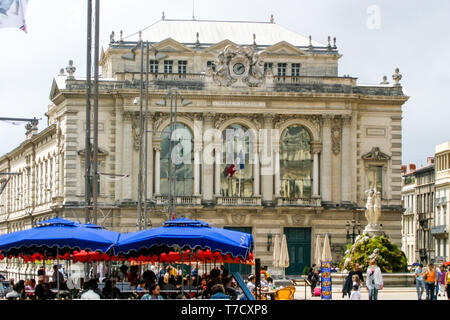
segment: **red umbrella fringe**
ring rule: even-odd
[[[58,256],[58,260],[71,260],[74,262],[80,262],[113,261],[129,261],[142,262],[147,263],[152,262],[167,263],[196,262],[197,260],[201,263],[207,262],[242,264],[254,265],[254,258],[253,253],[250,253],[246,260],[240,257],[234,258],[229,254],[224,255],[219,252],[212,252],[209,250],[204,251],[200,250],[198,254],[192,253],[189,249],[185,252],[182,260],[180,252],[163,253],[159,257],[156,255],[143,256],[126,258],[122,255],[116,256],[110,256],[106,253],[90,252],[83,250],[78,252],[76,251],[72,254],[67,253],[63,255]],[[44,260],[44,256],[38,253],[31,255],[19,255],[18,257],[22,258],[24,262],[34,262]],[[46,255],[45,260],[56,260],[56,257]],[[0,261],[5,257],[0,254]],[[11,254],[8,258],[14,258]]]

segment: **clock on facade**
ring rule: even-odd
[[[245,68],[244,64],[243,64],[239,62],[239,63],[234,64],[233,67],[233,72],[237,75],[241,75],[245,72]]]

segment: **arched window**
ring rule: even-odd
[[[253,185],[253,162],[250,155],[253,155],[253,136],[251,131],[239,124],[232,124],[222,132],[222,157],[221,172],[222,176],[221,181],[221,195],[225,197],[250,197],[254,194]]]
[[[173,191],[172,196],[191,196],[193,193],[193,169],[192,134],[188,127],[178,122],[175,126],[171,136],[170,131],[170,126],[167,126],[163,131],[161,135],[160,174],[160,186],[161,194],[167,196],[169,193],[169,156],[171,156],[172,162],[172,174],[174,185],[172,188]],[[170,135],[172,142],[172,150],[170,150]]]
[[[305,128],[299,125],[294,125],[285,129],[282,133],[280,140],[280,193],[282,197],[294,199],[305,198],[311,198],[312,172],[313,162],[310,151],[311,143],[311,139],[309,134]]]

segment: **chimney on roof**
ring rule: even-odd
[[[409,170],[412,171],[416,170],[416,165],[414,164],[409,164]]]
[[[433,157],[427,157],[427,165],[431,165],[434,164],[435,158]]]
[[[407,166],[406,165],[402,165],[401,169],[403,173],[404,174],[405,174],[407,170]]]

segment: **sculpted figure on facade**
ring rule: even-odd
[[[255,52],[254,48],[250,46],[241,47],[241,46],[228,45],[220,52],[218,54],[216,62],[217,69],[212,75],[214,82],[220,86],[231,86],[237,82],[241,82],[248,86],[257,86],[262,83],[264,76],[263,60],[264,52]],[[211,70],[207,71],[210,75]]]
[[[381,215],[381,193],[375,188],[367,191],[366,192],[367,196],[366,209],[365,216],[368,222],[368,228],[366,228],[366,230],[371,229],[375,227],[379,227],[378,223]]]

